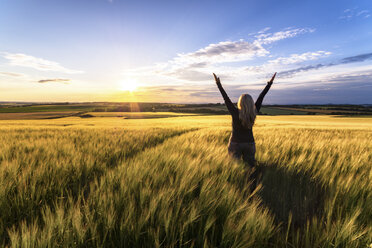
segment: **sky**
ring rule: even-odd
[[[251,0],[213,0],[160,0],[156,1],[94,0],[0,0],[0,101],[71,102],[91,102],[106,101],[133,102],[212,103],[224,102],[214,82],[212,72],[217,74],[231,99],[235,102],[241,94],[247,93],[256,98],[274,72],[278,73],[272,88],[264,100],[264,104],[372,104],[372,0],[339,1]]]

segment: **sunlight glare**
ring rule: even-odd
[[[131,92],[135,91],[138,87],[138,85],[137,80],[133,79],[130,79],[123,81],[120,86],[120,89],[123,91],[127,91]]]

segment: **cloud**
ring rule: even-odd
[[[338,83],[362,83],[370,86],[371,89],[372,87],[372,72],[370,71],[360,71],[362,72],[357,72],[345,74],[341,74],[327,78],[328,83],[329,82]]]
[[[269,53],[262,45],[269,44],[283,39],[295,37],[300,34],[314,31],[314,29],[306,28],[301,28],[293,29],[289,28],[275,33],[264,33],[271,28],[264,28],[258,32],[258,34],[253,42],[249,42],[242,39],[235,41],[225,41],[211,44],[194,52],[178,54],[175,58],[166,63],[175,66],[182,66],[193,67],[200,66],[205,67],[211,64],[217,64],[250,60],[257,57],[267,56]]]
[[[371,84],[368,85],[362,82],[347,82],[343,83],[324,83],[321,85],[314,85],[310,83],[309,85],[305,86],[289,88],[278,90],[272,89],[270,93],[270,97],[266,98],[264,104],[331,104],[372,104],[370,96],[372,93],[372,88]]]
[[[248,60],[258,56],[264,56],[270,53],[259,44],[255,44],[242,40],[238,41],[230,41],[220,42],[216,44],[211,44],[194,52],[183,54],[179,54],[172,62],[178,64],[183,63],[189,64],[194,63],[218,63],[239,61]]]
[[[298,36],[299,34],[310,33],[315,31],[315,29],[307,28],[302,28],[290,29],[289,27],[289,29],[273,33],[261,33],[255,36],[258,39],[253,43],[258,44],[265,45],[270,44],[277,41]]]
[[[356,15],[357,16],[364,15],[364,16],[369,14],[369,11],[367,10],[361,10],[363,11],[359,11]]]
[[[262,34],[271,29],[271,27],[266,27],[257,32],[257,34]]]
[[[9,72],[1,72],[0,70],[0,76],[15,77],[22,77],[26,76],[24,74]]]
[[[296,29],[290,28],[274,33],[265,33],[271,28],[267,27],[259,31],[255,41],[249,42],[242,39],[237,41],[227,41],[209,45],[194,52],[184,54],[180,54],[175,58],[167,63],[166,68],[161,68],[165,75],[188,81],[205,81],[210,80],[210,71],[217,66],[223,63],[245,61],[258,57],[263,57],[268,55],[270,53],[261,45],[266,45],[283,39],[295,37],[300,34],[314,31],[314,29],[306,28],[298,28]],[[301,54],[294,54],[289,58],[281,58],[271,61],[272,64],[277,63],[287,64],[309,60],[314,60],[320,57],[328,56],[331,52],[319,51],[317,52]],[[230,79],[233,77],[225,73],[224,77]],[[208,72],[203,71],[204,68],[208,69]]]
[[[354,18],[369,18],[370,16],[370,11],[365,9],[366,10],[359,10],[358,7],[356,7],[352,9],[345,9],[342,14],[339,18],[342,19],[346,20],[350,20]]]
[[[207,62],[201,62],[199,63],[195,63],[188,65],[188,68],[204,68],[208,65]]]
[[[367,54],[362,54],[354,56],[343,58],[341,61],[342,64],[344,64],[356,62],[362,62],[364,61],[372,58],[372,53],[365,53]]]
[[[288,57],[280,57],[274,60],[270,60],[269,63],[272,64],[282,64],[286,65],[289,64],[293,64],[302,62],[310,60],[316,60],[322,57],[330,56],[331,52],[322,51],[318,51],[316,52],[308,52],[300,54],[292,54]]]
[[[10,65],[14,66],[18,66],[27,67],[42,71],[53,71],[71,74],[74,74],[83,73],[82,71],[72,70],[73,69],[68,69],[60,65],[59,63],[43,59],[20,53],[15,54],[7,53],[3,53],[3,57],[8,60],[9,60]]]
[[[213,65],[229,62],[233,62],[253,59],[255,57],[264,56],[269,53],[260,45],[255,44],[242,40],[237,41],[232,41],[220,42],[215,44],[211,44],[194,52],[179,54],[174,58],[165,63],[159,63],[149,67],[143,67],[125,71],[124,74],[131,76],[141,75],[148,74],[146,75],[152,74],[190,81],[204,81],[211,80],[211,70]],[[225,75],[226,79],[229,76]]]
[[[244,68],[243,72],[247,72],[255,74],[262,74],[262,77],[270,77],[264,72],[271,71],[275,71],[283,69],[283,65],[285,66],[299,64],[307,61],[316,60],[320,58],[329,56],[332,52],[322,51],[318,51],[314,52],[308,52],[300,54],[292,54],[287,57],[280,57],[273,60],[269,60],[266,64],[255,66],[249,66]],[[302,72],[314,69],[318,69],[325,66],[321,64],[317,64],[319,65],[302,66],[298,68],[279,72],[278,76],[284,77],[288,77],[296,73]]]
[[[200,71],[188,69],[189,68],[181,68],[176,70],[175,70],[168,73],[165,73],[165,75],[177,77],[177,78],[190,81],[202,81],[211,80],[211,73],[200,72]]]
[[[365,53],[367,54],[362,54],[354,56],[348,57],[346,57],[338,61],[333,63],[323,64],[312,65],[304,66],[297,68],[289,70],[279,72],[278,75],[282,78],[288,77],[292,77],[295,74],[312,70],[316,70],[321,68],[330,67],[343,64],[347,64],[351,63],[362,62],[367,60],[372,59],[372,53]]]
[[[293,76],[295,74],[302,72],[310,71],[311,70],[316,70],[325,67],[331,66],[334,64],[328,64],[330,65],[324,64],[316,64],[318,65],[313,65],[305,66],[294,69],[283,71],[282,71],[278,73],[278,77],[284,78]]]
[[[223,99],[217,87],[213,84],[208,85],[194,84],[188,85],[154,86],[147,86],[142,88],[142,95],[163,96],[169,96],[165,99],[171,99],[172,96],[176,101],[180,102],[179,98],[181,100],[187,99],[186,102],[223,102]],[[233,102],[236,102],[242,93],[247,93],[251,94],[256,97],[262,90],[265,86],[264,82],[257,85],[259,87],[254,87],[248,86],[244,84],[236,85],[223,85],[226,91]]]
[[[372,71],[357,71],[359,72],[343,73],[332,76],[326,76],[323,80],[309,81],[293,84],[284,80],[281,81],[280,84],[274,84],[270,91],[265,99],[264,104],[326,104],[330,103],[339,104],[347,103],[362,104],[371,104],[372,84]],[[189,84],[191,85],[181,85],[155,86],[145,87],[140,95],[144,99],[154,99],[154,97],[159,101],[164,102],[164,98],[168,102],[223,102],[223,98],[215,85]],[[246,93],[250,94],[256,100],[265,85],[264,81],[254,87],[251,85],[229,85],[223,84],[228,95],[233,102],[236,102],[241,94]],[[284,88],[277,87],[283,84],[287,85]]]
[[[61,83],[68,84],[71,80],[69,79],[43,79],[36,82],[41,83],[54,83],[52,82]]]
[[[63,79],[59,78],[47,79],[36,80],[35,78],[25,74],[16,73],[12,72],[4,72],[0,71],[0,76],[4,76],[9,78],[13,81],[20,82],[34,82],[36,81],[38,83],[54,83],[52,82],[67,84],[72,80],[70,79]]]
[[[251,69],[234,65],[230,66],[228,63],[248,61],[260,57],[265,57],[271,53],[262,46],[281,40],[294,37],[304,33],[314,32],[314,29],[306,28],[287,28],[281,31],[273,33],[265,33],[271,28],[267,27],[259,31],[256,35],[253,41],[247,41],[242,39],[234,41],[225,41],[210,44],[193,52],[177,54],[174,58],[164,63],[158,63],[152,66],[142,67],[124,71],[124,75],[141,78],[143,79],[147,77],[152,80],[156,77],[163,77],[160,80],[168,79],[188,81],[207,81],[211,80],[211,72],[215,71],[225,79],[233,79],[240,76],[244,76],[250,72],[262,70],[261,66]],[[331,52],[320,51],[301,54],[293,54],[288,58],[280,58],[271,61],[271,65],[275,64],[284,64],[297,63],[308,60],[314,60],[321,57],[328,56]]]
[[[372,102],[370,95],[372,94],[372,71],[357,71],[359,72],[343,73],[337,75],[325,77],[322,81],[311,81],[305,82],[299,85],[294,85],[278,90],[279,91],[272,90],[270,97],[270,100],[274,103],[284,104],[307,103],[328,104],[326,103],[341,104],[371,104]]]

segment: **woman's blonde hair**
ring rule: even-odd
[[[238,100],[239,118],[240,119],[243,126],[247,128],[252,128],[254,124],[256,116],[256,109],[255,104],[252,97],[248,94],[242,94]]]

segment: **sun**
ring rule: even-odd
[[[133,92],[134,91],[138,88],[138,84],[137,80],[133,79],[129,79],[124,81],[120,84],[120,90],[125,91]]]

